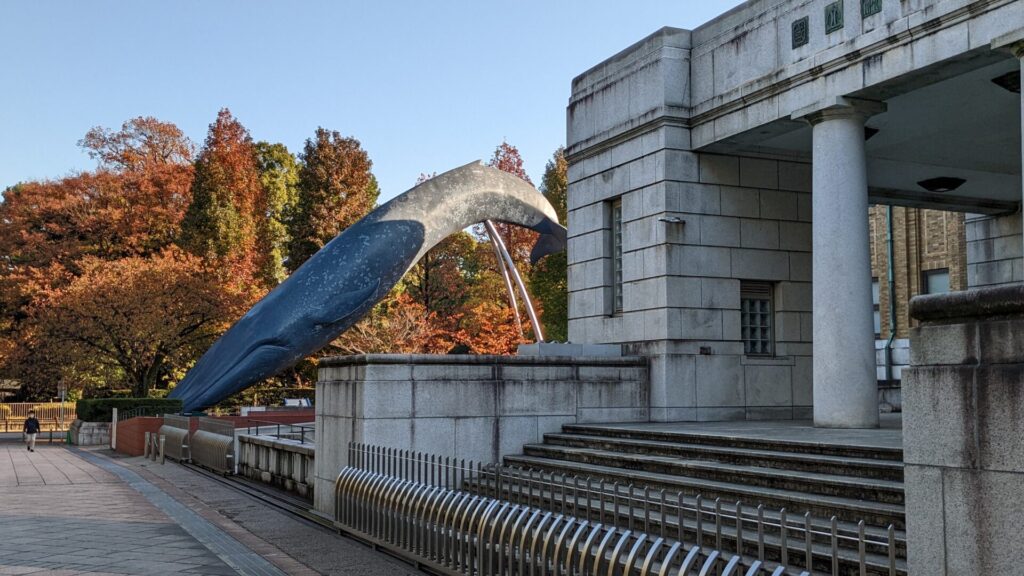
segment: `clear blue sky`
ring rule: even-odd
[[[504,138],[521,149],[530,175],[538,184],[547,158],[565,139],[565,110],[572,77],[666,24],[690,29],[741,3],[737,0],[523,0],[518,2],[452,1],[212,1],[6,0],[0,4],[0,190],[21,180],[59,177],[94,164],[75,144],[91,126],[117,127],[128,118],[145,115],[176,123],[199,144],[220,107],[229,107],[257,140],[282,142],[296,153],[319,124],[358,138],[369,153],[386,199],[410,187],[421,172],[440,172],[479,158],[486,159]]]

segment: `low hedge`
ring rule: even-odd
[[[178,399],[154,398],[103,398],[99,399],[88,399],[78,400],[76,404],[77,418],[87,422],[111,422],[113,408],[117,408],[119,413],[138,408],[146,408],[149,414],[177,413],[182,410],[182,401]]]

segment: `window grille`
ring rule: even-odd
[[[611,202],[610,217],[611,215],[612,249],[612,291],[613,313],[620,313],[623,309],[623,276],[622,253],[622,206],[621,199],[617,199]]]
[[[878,278],[872,278],[872,294],[873,316],[873,324],[875,337],[880,339],[881,333],[880,297],[880,284]]]
[[[765,282],[742,282],[741,287],[741,336],[744,346],[744,354],[754,356],[773,356],[773,323],[772,284]]]

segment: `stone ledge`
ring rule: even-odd
[[[605,357],[583,356],[579,357],[561,356],[513,356],[491,355],[429,355],[407,354],[369,354],[367,355],[333,356],[324,358],[319,361],[318,367],[377,365],[529,365],[544,366],[555,365],[618,366],[647,366],[647,358],[634,356],[614,357]]]
[[[909,313],[912,318],[924,322],[939,322],[972,318],[985,318],[1024,314],[1024,283],[990,287],[941,294],[917,296],[910,300]]]

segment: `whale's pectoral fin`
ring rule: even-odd
[[[546,219],[539,225],[533,228],[540,234],[531,252],[530,258],[532,264],[536,264],[540,260],[546,256],[564,251],[567,245],[567,233],[566,228],[551,220]]]
[[[379,278],[359,289],[335,294],[317,310],[311,313],[310,319],[317,330],[330,330],[347,321],[356,322],[360,317],[352,318],[353,314],[360,313],[368,301],[376,301],[376,293],[381,284]]]

